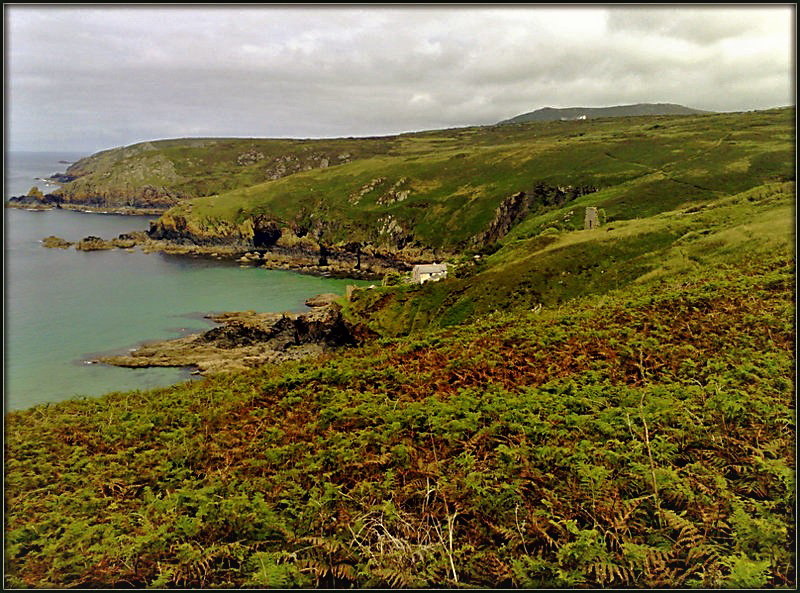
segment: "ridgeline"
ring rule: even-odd
[[[604,117],[655,116],[664,115],[691,115],[708,114],[712,112],[695,109],[676,104],[664,103],[646,103],[642,104],[624,105],[606,107],[582,107],[556,108],[546,107],[535,111],[522,114],[500,122],[501,124],[512,123],[522,123],[534,121],[546,121],[588,119]]]

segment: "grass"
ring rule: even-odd
[[[498,311],[473,323],[399,340],[387,340],[328,359],[234,374],[154,391],[111,394],[101,399],[66,402],[7,415],[7,586],[337,586],[696,587],[793,585],[794,494],[792,381],[793,271],[791,260],[777,255],[769,260],[673,277],[654,288],[642,286],[573,300],[557,309]]]
[[[428,327],[460,323],[508,306],[531,309],[538,306],[553,307],[578,296],[597,295],[634,283],[658,283],[661,277],[691,272],[700,268],[734,264],[746,254],[752,258],[765,257],[774,251],[786,252],[795,241],[791,223],[795,200],[794,183],[777,183],[758,187],[733,196],[648,217],[615,222],[597,230],[543,232],[555,224],[571,225],[568,213],[576,207],[570,204],[560,210],[528,218],[514,228],[504,240],[502,248],[476,266],[468,255],[462,262],[463,276],[441,283],[403,289],[386,288],[370,293],[361,292],[351,305],[349,314],[382,335],[397,336]]]
[[[461,250],[490,223],[500,202],[516,192],[529,190],[539,181],[556,186],[594,186],[600,190],[591,204],[604,208],[611,219],[630,219],[672,210],[684,202],[701,202],[749,189],[764,182],[794,180],[793,108],[760,112],[712,115],[609,118],[576,122],[539,122],[425,132],[384,138],[311,140],[230,139],[161,141],[108,151],[81,161],[74,168],[83,175],[65,189],[69,191],[112,193],[145,183],[179,197],[202,197],[176,206],[169,217],[185,216],[199,232],[222,237],[216,229],[226,229],[258,216],[268,216],[286,227],[314,221],[321,241],[331,244],[355,240],[391,248],[396,238],[377,233],[387,216],[392,216],[417,246],[454,252]],[[405,177],[410,196],[401,202],[389,202],[383,191]],[[383,178],[385,182],[355,204],[350,198],[370,182]],[[284,177],[272,180],[282,166]],[[249,153],[259,157],[251,162],[245,158]]]

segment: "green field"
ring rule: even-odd
[[[259,211],[284,220],[325,204],[343,227],[370,232],[370,221],[388,211],[413,224],[415,238],[456,252],[448,279],[419,286],[397,285],[357,291],[343,312],[368,340],[318,359],[231,373],[167,388],[75,400],[6,414],[5,485],[6,587],[243,587],[792,588],[796,587],[795,394],[795,258],[794,109],[756,113],[539,123],[431,132],[365,141],[373,152],[349,163],[300,173],[180,204],[176,209],[204,221],[241,221]],[[497,243],[479,246],[468,241],[490,221],[500,200],[539,181],[560,185],[595,185],[598,192],[531,212]],[[384,207],[368,194],[355,206],[344,197],[381,175],[391,181],[405,176],[413,190],[407,200]],[[601,228],[582,230],[585,206],[602,208]]]

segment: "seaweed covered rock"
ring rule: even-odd
[[[79,241],[75,247],[76,250],[85,251],[107,250],[115,247],[113,241],[108,241],[96,236],[87,236]]]
[[[61,238],[51,235],[41,240],[43,246],[49,248],[56,248],[67,249],[74,244]]]

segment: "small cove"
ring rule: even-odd
[[[143,342],[173,338],[214,326],[203,316],[208,313],[241,310],[302,312],[309,309],[303,304],[306,298],[321,293],[344,293],[347,284],[370,284],[363,281],[323,278],[279,270],[240,267],[237,263],[121,250],[90,252],[44,248],[39,241],[50,234],[74,241],[91,234],[110,239],[123,232],[146,229],[151,217],[89,214],[60,210],[36,212],[4,208],[4,324],[5,404],[8,411],[80,396],[98,396],[107,392],[163,386],[191,378],[187,369],[158,368],[130,369],[85,363],[99,353],[130,350]],[[21,173],[26,155],[7,160],[6,198],[26,192],[37,176],[45,176],[65,168],[58,160],[74,160],[74,154],[48,153],[50,160],[41,158],[41,153],[34,153],[42,162]]]

